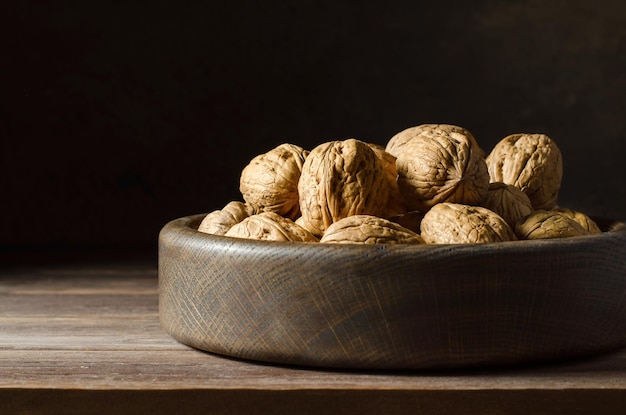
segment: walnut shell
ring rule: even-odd
[[[426,243],[443,244],[447,243],[452,244],[475,243],[511,241],[517,239],[512,229],[505,220],[494,212],[486,208],[478,206],[471,206],[445,202],[436,205],[425,214],[421,224],[421,236]]]
[[[422,132],[407,142],[397,156],[398,186],[407,206],[408,210],[417,210],[425,212],[437,203],[448,202],[471,205],[476,204],[483,198],[487,191],[489,184],[489,176],[485,159],[481,155],[468,136],[457,131],[442,129],[430,129]]]
[[[335,222],[329,226],[320,240],[323,243],[349,243],[372,244],[392,244],[423,243],[422,239],[417,233],[405,228],[398,224],[382,218],[368,215],[353,215]]]
[[[552,210],[557,211],[566,215],[578,223],[587,231],[592,234],[597,234],[602,232],[600,228],[594,220],[584,213],[570,209],[562,207],[557,207]]]
[[[253,214],[254,210],[247,204],[237,201],[231,201],[220,210],[216,210],[209,213],[205,216],[198,227],[198,231],[200,232],[217,235],[223,235],[234,225],[240,222],[247,217]]]
[[[527,239],[531,240],[538,239],[544,239],[561,238],[585,235],[589,233],[576,221],[567,215],[561,212],[555,211],[537,210],[532,213],[522,220],[517,223],[515,227],[515,232],[519,239]]]
[[[304,164],[298,187],[303,226],[316,236],[321,236],[330,225],[340,219],[357,214],[367,214],[375,216],[382,216],[387,206],[388,188],[383,164],[369,145],[357,139],[349,139],[342,141],[334,141],[320,144],[311,151]]]
[[[407,128],[397,133],[389,139],[385,148],[386,151],[396,157],[402,152],[402,147],[413,138],[425,131],[441,130],[448,131],[455,131],[467,137],[472,143],[475,149],[483,158],[487,155],[480,146],[474,136],[466,129],[457,125],[445,124],[422,124]]]
[[[246,203],[253,207],[257,212],[268,211],[293,219],[300,215],[299,206],[298,183],[303,165],[308,152],[301,147],[292,144],[284,143],[265,153],[257,156],[243,169],[240,179],[240,190]]]
[[[234,225],[226,232],[225,236],[250,239],[274,241],[313,242],[318,242],[318,239],[305,229],[290,219],[281,216],[274,212],[263,212],[250,216]]]
[[[550,210],[556,205],[563,175],[562,156],[559,148],[551,138],[544,134],[525,134],[521,133],[507,136],[498,142],[486,159],[490,176],[492,182],[501,182],[516,186],[529,196],[534,210]]]
[[[407,209],[402,196],[398,187],[397,180],[398,175],[396,165],[396,157],[387,152],[384,147],[378,144],[368,143],[382,162],[384,172],[388,188],[388,196],[387,203],[383,217],[386,218],[406,213]]]
[[[493,211],[503,218],[513,228],[517,222],[528,215],[533,211],[532,205],[527,195],[515,186],[499,182],[490,183],[487,193],[480,203],[480,206],[487,208]]]

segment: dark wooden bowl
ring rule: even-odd
[[[159,307],[161,324],[179,342],[207,351],[239,358],[275,363],[350,369],[436,369],[517,364],[580,357],[626,347],[626,223],[599,221],[605,232],[597,235],[549,240],[462,245],[344,245],[255,241],[203,234],[196,230],[204,214],[175,219],[164,226],[159,236]]]

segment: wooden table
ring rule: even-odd
[[[112,414],[245,413],[298,414],[317,413],[498,414],[533,414],[626,413],[626,350],[582,360],[530,367],[453,372],[357,372],[276,366],[232,359],[195,350],[175,341],[161,328],[158,318],[158,282],[156,264],[140,263],[42,266],[0,269],[0,414]]]

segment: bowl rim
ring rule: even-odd
[[[444,244],[410,243],[398,244],[390,243],[368,244],[347,242],[343,243],[334,243],[287,241],[275,241],[248,239],[222,235],[216,235],[198,231],[198,227],[201,221],[209,212],[204,213],[197,213],[173,219],[166,224],[163,229],[171,227],[182,228],[191,235],[208,241],[228,243],[248,247],[289,247],[293,249],[297,247],[318,247],[322,249],[356,249],[360,250],[369,249],[373,251],[384,249],[399,251],[428,250],[472,250],[478,247],[482,250],[495,251],[523,249],[535,249],[568,246],[574,247],[579,244],[586,244],[592,241],[607,241],[622,237],[626,242],[626,220],[613,219],[604,217],[590,216],[598,224],[603,232],[599,233],[559,238],[491,242]]]

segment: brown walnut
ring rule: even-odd
[[[455,130],[437,129],[430,129],[422,132],[407,142],[397,156],[398,186],[407,206],[408,210],[417,210],[425,212],[433,206],[442,202],[448,202],[472,205],[478,203],[486,194],[489,184],[489,176],[485,160],[467,135]]]
[[[566,214],[556,211],[536,210],[525,218],[517,223],[515,227],[515,232],[519,239],[527,239],[531,240],[538,239],[564,238],[589,234],[580,224]]]
[[[384,172],[388,189],[388,197],[385,211],[382,216],[386,218],[406,213],[406,207],[402,196],[398,188],[397,179],[398,176],[396,164],[396,157],[387,152],[383,146],[372,143],[368,143],[382,162]]]
[[[348,243],[371,244],[396,244],[423,243],[422,238],[416,233],[398,224],[385,219],[368,215],[354,215],[342,219],[330,225],[320,240],[321,243]]]
[[[528,196],[535,210],[549,210],[556,206],[563,173],[562,156],[559,148],[551,138],[544,134],[520,134],[511,134],[499,141],[487,157],[487,164],[492,182],[501,182],[519,187]]]
[[[520,220],[530,214],[533,210],[530,200],[527,195],[518,188],[514,186],[499,182],[494,182],[489,185],[487,193],[480,203],[480,205],[493,211],[499,215],[512,227]]]
[[[232,226],[225,234],[225,236],[250,239],[274,241],[313,242],[319,241],[316,237],[290,219],[281,216],[274,212],[263,212],[250,216]]]
[[[425,131],[435,131],[439,130],[446,131],[454,131],[467,137],[472,143],[475,149],[483,158],[487,155],[482,149],[473,135],[466,129],[457,125],[447,124],[423,124],[407,128],[397,133],[389,139],[385,148],[386,151],[396,157],[402,152],[402,147],[413,138]]]
[[[578,223],[586,230],[590,233],[595,234],[602,232],[600,228],[594,220],[589,217],[589,216],[582,212],[562,207],[557,207],[552,210],[560,212],[568,216],[572,219]]]
[[[321,236],[330,225],[340,219],[357,214],[366,214],[376,216],[384,215],[387,204],[389,190],[383,164],[372,148],[364,142],[354,139],[349,139],[342,141],[334,141],[320,144],[311,151],[304,164],[298,187],[302,218],[298,221],[314,235]]]
[[[278,146],[266,153],[254,157],[241,173],[240,182],[240,190],[246,203],[253,207],[258,212],[269,211],[293,219],[299,216],[299,206],[298,183],[303,165],[308,152],[299,146],[285,143]]]
[[[512,229],[505,220],[494,212],[486,208],[478,206],[471,206],[445,202],[436,205],[426,213],[421,223],[421,236],[426,243],[443,244],[455,244],[511,241],[517,239]]]
[[[205,233],[217,235],[223,235],[234,225],[240,222],[247,217],[253,214],[254,210],[247,204],[237,201],[231,201],[221,209],[210,212],[205,216],[198,227],[198,231]]]

